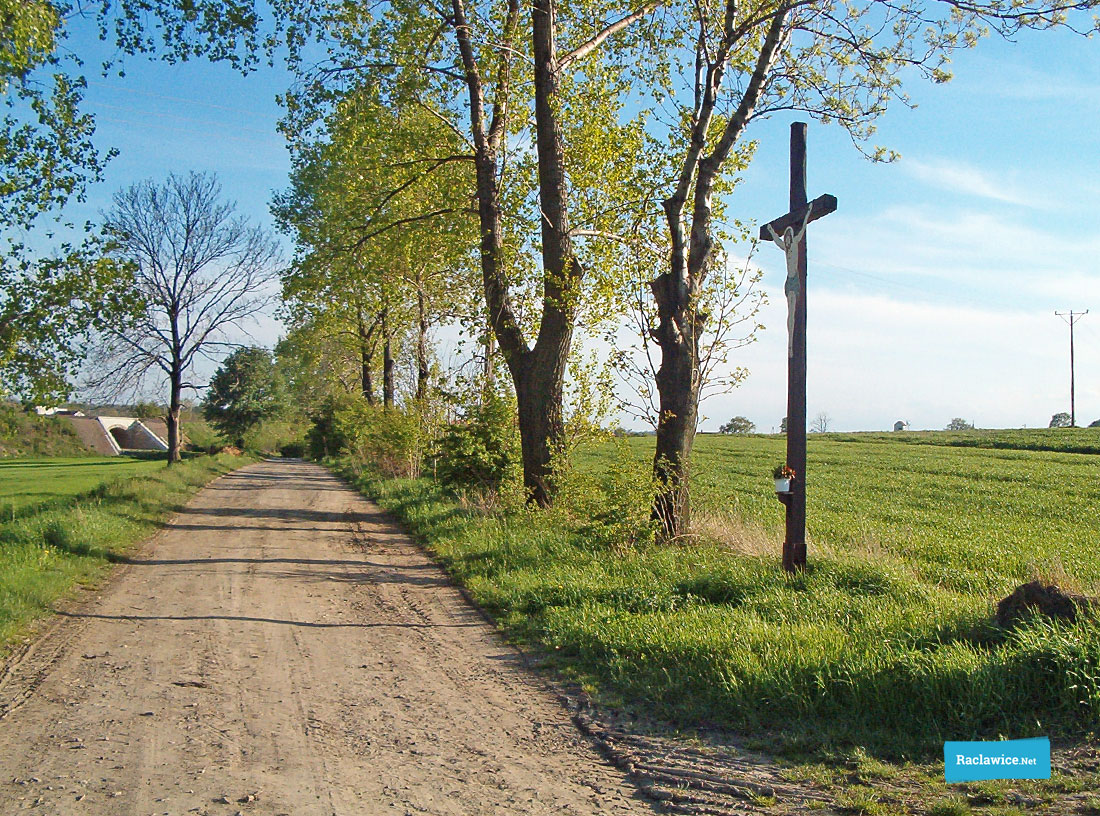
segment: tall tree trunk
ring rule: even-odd
[[[531,502],[545,506],[551,502],[551,451],[563,435],[562,398],[565,367],[571,340],[579,279],[582,270],[573,255],[566,212],[566,191],[562,139],[557,115],[558,73],[553,17],[554,0],[537,0],[531,10],[535,64],[536,126],[543,249],[543,308],[538,337],[532,349],[524,339],[510,298],[507,278],[501,265],[503,239],[498,182],[498,152],[503,136],[513,40],[518,17],[518,0],[510,0],[499,66],[497,97],[491,123],[486,122],[484,88],[463,0],[451,0],[454,27],[469,93],[481,240],[481,265],[490,323],[516,389],[525,485]]]
[[[671,240],[670,269],[650,284],[658,309],[658,325],[653,333],[661,352],[661,363],[655,378],[660,402],[653,472],[660,486],[654,498],[653,517],[661,523],[663,538],[672,539],[688,531],[690,520],[689,463],[696,429],[701,382],[699,342],[706,316],[699,310],[699,297],[713,258],[712,195],[721,167],[749,122],[783,40],[784,25],[789,9],[783,7],[771,20],[754,69],[736,110],[724,123],[722,133],[710,155],[702,155],[708,144],[717,98],[736,37],[737,4],[729,2],[717,56],[699,62],[710,66],[698,74],[696,94],[699,103],[676,189],[663,203]],[[690,229],[686,236],[684,211],[690,195],[692,203]]]
[[[423,402],[427,397],[429,377],[428,342],[427,336],[428,332],[428,322],[424,292],[422,286],[418,285],[417,298],[418,318],[417,351],[417,376],[416,401]]]
[[[545,506],[552,501],[551,460],[553,450],[564,438],[563,405],[564,378],[572,338],[580,282],[583,271],[573,252],[568,219],[568,204],[563,141],[558,113],[560,82],[556,38],[556,0],[534,0],[531,11],[535,85],[535,118],[543,272],[543,307],[536,345],[524,359],[518,378],[513,368],[519,411],[525,482],[532,502]]]
[[[392,344],[391,329],[388,312],[388,308],[382,310],[381,325],[384,343],[383,352],[383,407],[388,410],[393,408],[395,400],[394,367],[394,360],[392,354]]]
[[[168,466],[177,463],[181,460],[181,443],[180,420],[182,401],[182,381],[183,373],[179,364],[173,365],[170,374],[170,398],[166,420],[168,435]]]
[[[564,374],[568,351],[547,354],[541,361],[536,356],[540,349],[536,349],[525,358],[521,368],[512,371],[516,392],[525,486],[530,501],[540,506],[549,506],[553,497],[552,472],[552,459],[556,444],[565,435],[562,410]]]
[[[687,530],[690,522],[690,501],[688,479],[688,468],[697,424],[700,381],[699,372],[699,337],[705,321],[696,308],[690,287],[684,287],[671,273],[654,280],[652,287],[658,307],[659,323],[654,335],[661,352],[661,363],[656,375],[659,404],[659,414],[653,470],[659,486],[654,499],[653,516],[661,525],[663,538],[668,539],[681,535]]]
[[[369,405],[375,405],[375,400],[372,371],[375,343],[373,335],[377,325],[377,321],[370,328],[367,325],[361,308],[357,315],[357,324],[361,370],[361,393]]]

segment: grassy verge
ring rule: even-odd
[[[1009,587],[1032,578],[1036,565],[1065,564],[1088,590],[1097,586],[1096,515],[1062,493],[1087,481],[1080,458],[1054,454],[1016,454],[871,445],[855,454],[851,443],[819,443],[816,494],[819,524],[809,571],[792,579],[777,569],[779,511],[767,482],[772,440],[736,440],[748,448],[720,463],[721,450],[700,449],[699,506],[726,526],[721,535],[685,546],[615,546],[559,513],[488,515],[464,508],[428,481],[382,481],[360,475],[357,484],[410,526],[513,636],[541,646],[563,669],[613,702],[636,706],[679,724],[714,724],[752,734],[779,735],[787,747],[862,749],[888,759],[927,759],[941,751],[944,740],[1039,736],[1074,739],[1100,728],[1100,624],[1089,618],[1071,624],[1035,620],[1008,632],[991,624],[994,603]]]
[[[836,541],[815,540],[807,573],[790,579],[778,569],[779,525],[764,522],[765,506],[778,516],[768,485],[771,440],[703,443],[696,480],[703,522],[724,524],[720,534],[686,546],[618,545],[562,511],[486,513],[449,495],[429,480],[384,480],[345,463],[336,469],[405,523],[513,638],[541,650],[551,668],[579,682],[605,704],[686,727],[724,727],[748,736],[751,745],[783,756],[791,779],[825,788],[844,813],[1100,813],[1100,799],[1084,797],[1100,787],[1094,735],[1100,724],[1100,625],[1094,619],[1059,624],[1037,619],[1006,633],[990,623],[998,593],[1056,555],[1081,568],[1084,589],[1096,589],[1094,498],[1057,512],[1068,483],[1085,481],[1081,457],[952,450],[908,456],[909,446],[874,446],[856,452],[852,443],[815,442],[817,504],[822,526]],[[1051,736],[1060,748],[1051,782],[944,786],[943,741]],[[890,500],[859,500],[892,472],[900,473]],[[1032,497],[1029,514],[1014,497],[1022,456],[1033,456],[1021,492]],[[734,460],[747,470],[739,477],[721,457],[729,444],[748,446]],[[611,456],[603,450],[586,466],[595,470]]]
[[[49,612],[53,605],[78,585],[89,585],[104,577],[112,561],[156,530],[166,517],[184,505],[199,488],[217,476],[237,468],[248,461],[239,457],[221,455],[191,459],[169,469],[162,463],[140,463],[154,468],[145,468],[140,478],[114,479],[69,499],[63,506],[51,506],[0,524],[0,656],[7,650],[33,620]]]

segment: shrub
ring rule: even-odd
[[[268,455],[280,452],[284,447],[295,444],[304,449],[303,433],[300,422],[284,419],[268,419],[262,421],[245,431],[241,439],[246,450]]]
[[[227,443],[220,433],[204,420],[199,418],[194,418],[181,423],[181,431],[185,436],[188,449],[210,453],[215,453],[221,450]]]
[[[418,477],[429,442],[428,424],[417,407],[394,408],[388,409],[372,405],[359,395],[340,395],[327,398],[317,413],[311,417],[313,425],[306,434],[306,443],[313,458],[347,455],[361,463],[369,464],[385,476],[399,478]]]
[[[608,457],[607,468],[601,472],[574,466],[572,457],[564,453],[555,459],[554,478],[557,490],[554,508],[557,513],[564,516],[567,525],[578,532],[587,543],[602,548],[621,549],[649,544],[653,541],[656,528],[651,511],[656,488],[650,464],[634,456],[626,440],[615,438],[609,447],[615,454]]]
[[[357,409],[365,410],[368,406],[366,402],[361,396],[348,394],[333,394],[325,397],[316,411],[309,418],[312,424],[306,434],[306,444],[312,458],[319,459],[337,455],[342,451],[350,450],[351,445],[347,433],[351,428],[351,424],[340,418],[349,412],[353,412]]]
[[[419,476],[427,445],[421,416],[417,410],[408,407],[387,409],[371,407],[365,416],[366,423],[357,436],[357,449],[353,451],[360,458],[371,463],[385,476],[395,478],[415,478]]]
[[[510,480],[518,475],[521,458],[519,436],[512,402],[497,395],[491,394],[484,397],[480,404],[469,407],[463,420],[452,424],[445,429],[436,446],[435,457],[436,476],[445,485],[453,489],[468,489],[497,492]]]
[[[279,449],[280,456],[288,458],[303,458],[306,453],[306,445],[304,441],[296,441],[291,443],[283,444]]]

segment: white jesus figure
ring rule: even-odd
[[[784,229],[782,236],[778,235],[769,224],[768,229],[775,244],[784,251],[786,259],[787,273],[784,289],[788,306],[787,326],[788,332],[788,358],[793,357],[793,340],[795,320],[795,309],[800,287],[798,271],[798,245],[810,220],[812,201],[807,210],[806,215],[798,231],[794,231],[793,227],[789,226]]]

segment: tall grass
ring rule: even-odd
[[[167,469],[161,462],[154,471],[145,470],[140,478],[111,480],[66,502],[64,506],[53,506],[0,524],[0,654],[4,653],[34,619],[48,613],[56,602],[78,585],[92,584],[104,576],[112,561],[157,529],[168,515],[183,506],[202,485],[248,461],[238,457],[223,455],[191,459]]]
[[[1037,554],[1079,565],[1088,586],[1100,571],[1093,548],[1098,525],[1093,494],[1070,514],[1057,512],[1059,501],[1071,498],[1078,460],[1063,461],[1055,454],[1012,454],[956,450],[928,451],[879,443],[857,451],[849,442],[810,449],[817,464],[812,510],[818,511],[809,571],[791,578],[778,569],[779,506],[770,492],[769,470],[780,449],[773,439],[704,442],[696,477],[699,510],[728,533],[681,546],[615,545],[566,520],[566,514],[517,511],[492,516],[464,508],[429,481],[386,481],[352,473],[359,486],[404,520],[513,636],[542,648],[552,663],[610,700],[690,726],[705,723],[781,737],[796,746],[862,746],[880,757],[925,759],[941,751],[944,739],[1079,735],[1100,727],[1100,625],[1090,619],[1060,624],[1035,619],[1008,633],[990,623],[998,592],[1029,576]],[[590,456],[587,467],[598,468],[610,455],[605,451]],[[1034,494],[1033,509],[1017,520],[1026,496]],[[741,530],[751,547],[729,546]]]

